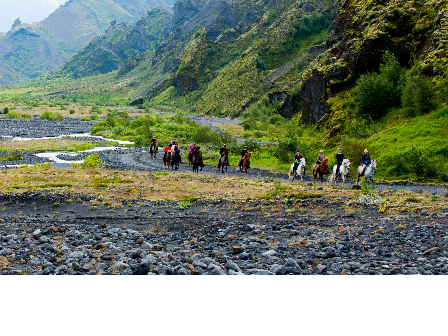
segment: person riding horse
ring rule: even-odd
[[[339,177],[340,169],[340,168],[342,164],[345,157],[343,153],[342,152],[341,148],[338,148],[338,153],[336,155],[337,167],[335,179],[338,175]]]
[[[227,166],[229,166],[229,159],[228,161],[229,152],[227,148],[225,143],[221,149],[220,147],[220,157],[218,161],[218,166],[217,164],[218,172],[222,167],[222,173],[224,173],[224,166],[227,172]]]
[[[154,135],[151,141],[151,146],[153,146],[157,147],[157,141],[155,136]]]
[[[248,153],[248,147],[246,146],[244,146],[244,148],[241,152],[241,159],[239,160],[238,167],[242,166],[244,157],[245,157],[246,153]],[[246,168],[250,168],[250,160],[248,160],[248,167]]]
[[[195,152],[197,151],[197,148],[196,143],[192,143],[190,146],[189,157],[189,161],[190,165],[192,165]]]
[[[302,159],[302,155],[300,154],[300,150],[297,150],[295,155],[295,159],[293,173],[294,174],[296,173],[297,169],[300,164],[300,160]]]
[[[164,153],[163,162],[166,162],[166,157],[168,152],[171,151],[172,151],[170,144],[167,144],[167,145],[164,150]]]
[[[364,151],[364,155],[362,157],[362,166],[363,170],[362,171],[361,176],[364,175],[365,172],[367,168],[371,163],[371,160],[369,154],[368,156],[368,151],[366,148]]]
[[[178,169],[179,165],[181,162],[181,156],[180,149],[178,145],[174,145],[172,149],[172,156],[171,161],[172,167],[176,166],[176,170]]]
[[[316,171],[319,172],[320,170],[321,165],[324,159],[326,158],[324,154],[323,155],[323,150],[320,150],[320,153],[317,158],[316,165],[317,163],[317,167]]]

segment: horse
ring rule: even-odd
[[[170,151],[168,151],[164,157],[163,166],[167,169],[169,169],[170,164],[171,160],[172,152]]]
[[[157,146],[153,144],[152,146],[151,144],[150,150],[151,158],[156,159],[156,155],[158,152],[158,148]]]
[[[197,155],[193,155],[192,163],[193,167],[193,172],[199,173],[199,167],[201,167],[200,171],[201,169],[201,172],[204,166],[202,156],[202,152],[198,150],[197,153]]]
[[[363,168],[362,166],[358,167],[357,174],[357,183],[355,184],[359,184],[360,178],[364,175],[366,182],[369,178],[371,181],[373,185],[374,181],[373,179],[374,173],[377,167],[377,161],[375,160],[373,160],[370,165],[368,165],[363,175]]]
[[[229,165],[228,155],[229,155],[228,151],[227,150],[222,153],[220,158],[218,162],[218,173],[221,169],[222,173],[224,173],[224,166],[227,174],[227,168]]]
[[[181,157],[179,152],[177,152],[172,156],[171,161],[171,165],[172,169],[178,170],[181,161]]]
[[[247,176],[249,174],[247,174],[249,167],[249,161],[252,154],[252,152],[247,152],[242,159],[240,159],[239,163],[237,168],[240,170],[241,176],[243,175],[243,168],[245,171]]]
[[[320,165],[320,168],[318,172],[317,170],[318,164],[315,164],[313,168],[313,184],[317,178],[317,174],[319,174],[319,178],[321,183],[323,183],[323,176],[326,175],[328,176],[330,173],[328,163],[328,158],[325,158]]]
[[[351,163],[350,163],[349,159],[344,159],[341,165],[339,170],[339,179],[343,178],[342,179],[342,183],[344,184],[347,178],[350,166]],[[336,176],[337,169],[337,165],[336,164],[333,168],[333,173],[330,178],[330,182],[336,182],[336,180],[338,177],[338,176]]]
[[[301,159],[296,171],[294,173],[294,167],[295,163],[292,164],[290,168],[289,174],[289,178],[293,180],[291,181],[294,182],[296,176],[300,176],[300,179],[302,183],[303,181],[303,177],[305,174],[306,161],[305,158],[303,158]]]

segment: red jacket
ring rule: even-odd
[[[167,146],[164,151],[165,151],[166,154],[168,151],[171,151],[171,147],[169,146]]]

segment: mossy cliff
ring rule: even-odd
[[[435,75],[440,68],[446,67],[448,63],[448,2],[441,0],[420,1],[390,0],[339,0],[333,35],[326,41],[327,51],[318,58],[309,68],[302,80],[300,96],[302,97],[301,107],[303,120],[316,124],[331,110],[326,99],[352,87],[361,74],[377,70],[385,52],[389,52],[396,56],[402,66],[410,67],[417,62],[421,64],[424,72],[428,75]],[[330,116],[326,116],[323,121],[328,120]],[[324,83],[325,89],[321,90]]]

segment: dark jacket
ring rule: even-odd
[[[363,154],[362,160],[362,164],[364,164],[369,165],[371,162],[370,156],[366,154],[364,156]]]
[[[302,159],[302,155],[298,154],[295,154],[295,159],[296,161],[300,161]]]
[[[241,153],[241,157],[244,157],[247,152],[247,150],[243,149]]]
[[[229,150],[226,149],[228,148],[224,148],[224,147],[220,149],[220,155],[224,155],[222,154]]]
[[[336,154],[336,158],[337,162],[338,165],[342,164],[342,163],[344,159],[344,155],[343,153],[339,154],[340,153]]]

